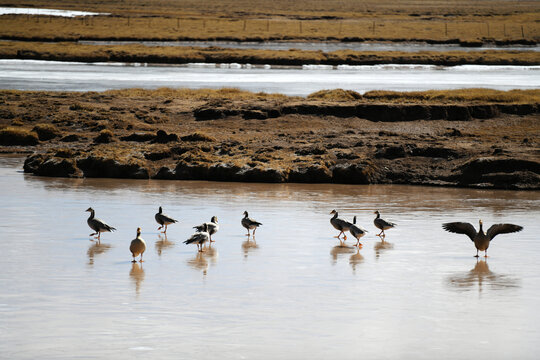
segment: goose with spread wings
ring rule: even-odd
[[[496,236],[500,234],[518,232],[524,228],[518,225],[503,223],[493,225],[484,233],[482,220],[479,220],[479,230],[477,232],[472,224],[463,222],[457,222],[445,223],[442,225],[443,229],[449,232],[463,234],[467,235],[474,243],[477,250],[475,257],[479,257],[478,252],[483,250],[485,253],[485,257],[487,257],[487,250],[492,239]]]

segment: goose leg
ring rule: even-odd
[[[140,257],[140,261],[142,264],[143,260],[143,253],[141,253]]]
[[[255,227],[253,232],[253,236],[254,236],[257,228]]]
[[[161,230],[163,227],[163,225],[160,226],[160,228],[159,226],[157,230]]]
[[[487,252],[487,248],[485,251],[485,256],[483,257],[487,258],[488,257]]]
[[[477,248],[477,253],[474,257],[478,258],[479,256],[478,252],[479,254],[479,250]]]

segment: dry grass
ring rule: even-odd
[[[212,89],[181,89],[161,88],[153,90],[136,88],[131,89],[113,90],[106,91],[102,94],[113,96],[126,97],[130,98],[139,97],[151,98],[160,97],[168,99],[174,99],[200,101],[225,100],[284,100],[290,98],[285,95],[279,94],[269,94],[261,92],[255,93],[232,88]]]
[[[540,35],[540,25],[537,21],[540,7],[539,3],[533,0],[516,2],[510,0],[478,1],[474,2],[462,0],[446,1],[440,0],[416,1],[375,0],[357,1],[353,0],[319,1],[304,0],[294,1],[221,0],[213,1],[179,0],[143,0],[126,2],[90,0],[35,0],[24,2],[26,6],[111,12],[114,16],[101,16],[84,19],[71,19],[30,16],[4,16],[0,24],[0,37],[6,37],[60,39],[160,39],[165,40],[188,39],[229,39],[244,40],[295,39],[338,40],[350,38],[386,40],[423,40],[446,41],[452,40],[471,41],[490,39],[501,41],[513,41],[520,40],[537,41]],[[1,0],[0,4],[14,4],[9,0]]]
[[[470,89],[446,90],[436,90],[416,92],[373,91],[368,92],[363,95],[364,99],[372,101],[404,103],[488,103],[511,104],[540,104],[540,90],[517,90],[503,91],[479,88],[472,88]]]
[[[354,65],[392,63],[404,64],[409,63],[421,64],[454,65],[462,64],[533,65],[540,64],[540,53],[531,51],[487,51],[465,52],[460,51],[442,52],[424,52],[410,53],[393,51],[379,52],[366,52],[347,50],[343,50],[326,53],[319,51],[291,50],[280,50],[228,49],[214,47],[208,48],[186,47],[149,47],[141,45],[87,45],[72,43],[5,42],[0,42],[0,58],[17,58],[64,61],[102,62],[106,61],[161,63],[188,63],[192,62],[270,64],[285,65],[320,64],[347,64]]]
[[[337,101],[341,102],[342,101],[354,101],[362,99],[362,95],[357,92],[351,90],[336,89],[332,90],[322,90],[308,95],[306,99],[315,100],[320,100]]]
[[[38,124],[31,130],[37,133],[40,141],[46,141],[54,138],[61,135],[61,131],[55,126],[51,124]]]
[[[32,132],[26,129],[20,128],[8,127],[0,130],[0,145],[37,145],[39,142],[38,135],[34,132]]]

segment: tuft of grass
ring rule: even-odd
[[[61,135],[61,131],[55,126],[51,124],[38,124],[31,130],[35,132],[36,132],[40,141],[45,141],[50,140]]]
[[[362,95],[357,92],[351,90],[336,89],[332,90],[322,90],[311,94],[307,96],[307,99],[319,100],[340,101],[353,101],[362,99]]]
[[[114,135],[111,130],[105,129],[103,130],[101,130],[98,136],[94,139],[94,143],[105,144],[114,141]]]
[[[0,130],[0,145],[9,145],[7,146],[16,145],[38,145],[39,141],[38,135],[34,132],[30,131],[26,129],[18,128],[8,127]]]

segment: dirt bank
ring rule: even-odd
[[[29,153],[24,171],[45,176],[221,180],[225,181],[371,183],[390,183],[520,189],[540,189],[539,137],[540,133],[538,91],[518,92],[502,92],[479,90],[406,94],[375,92],[363,95],[342,91],[320,92],[305,98],[250,93],[233,90],[205,90],[197,91],[162,89],[154,91],[134,90],[97,93],[0,92],[1,111],[0,150],[5,153]]]

